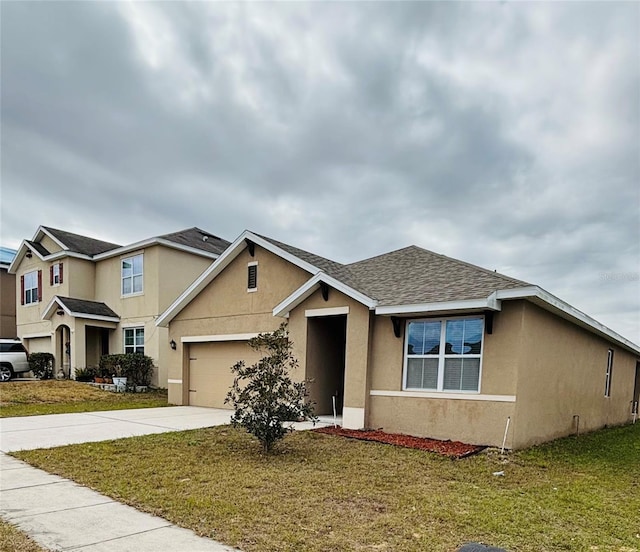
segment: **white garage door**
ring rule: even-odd
[[[230,368],[240,360],[244,360],[249,365],[254,364],[262,356],[250,348],[246,341],[235,342],[189,343],[189,405],[222,408],[232,408],[229,404],[224,405],[224,401],[233,382],[233,375]]]

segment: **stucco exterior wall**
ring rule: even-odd
[[[328,300],[323,299],[320,289],[291,311],[289,321],[289,329],[291,337],[294,342],[295,352],[298,358],[303,376],[306,374],[307,328],[306,310],[348,307],[346,328],[345,363],[345,382],[343,406],[343,426],[356,429],[363,428],[365,424],[365,412],[368,396],[368,374],[370,335],[370,320],[373,316],[367,307],[334,289],[330,289]]]
[[[167,247],[157,247],[157,262],[158,300],[159,313],[163,312],[177,297],[189,287],[202,272],[212,264],[213,259],[202,257]]]
[[[524,308],[523,349],[522,363],[517,386],[517,422],[514,427],[516,448],[524,447],[577,432],[579,422],[579,431],[595,430],[604,426],[626,423],[631,419],[631,405],[637,357],[599,337],[530,303],[526,303]],[[610,398],[604,396],[608,349],[614,349],[613,373]]]
[[[366,422],[368,427],[383,428],[388,431],[442,439],[460,440],[468,443],[498,446],[502,443],[507,418],[511,417],[510,426],[515,422],[515,402],[518,368],[521,361],[520,347],[523,329],[523,301],[504,303],[502,311],[495,313],[492,333],[483,335],[483,353],[480,392],[469,394],[432,392],[422,395],[419,391],[402,391],[406,320],[400,339],[394,336],[392,323],[388,317],[376,317],[374,324],[371,363],[371,384],[372,394]],[[507,447],[511,446],[512,431],[507,438]]]
[[[40,239],[40,244],[50,253],[56,253],[62,251],[62,248],[53,240],[49,236],[45,235]]]
[[[62,260],[63,266],[63,283],[60,287],[56,295],[64,296],[88,300],[95,300],[95,279],[96,267],[94,262],[85,260],[69,257]]]
[[[9,338],[17,337],[16,318],[16,296],[15,287],[16,278],[14,274],[9,274],[6,269],[0,269],[0,337]]]
[[[105,303],[120,316],[122,321],[142,319],[146,316],[159,314],[158,296],[159,283],[157,278],[159,271],[158,262],[159,258],[158,247],[154,246],[107,259],[103,259],[97,263],[95,277],[95,300]],[[132,257],[139,254],[143,254],[143,289],[142,293],[124,296],[122,292],[121,263],[123,259]]]
[[[308,273],[264,249],[256,246],[253,258],[246,249],[242,252],[188,305],[170,322],[168,340],[175,340],[178,350],[167,352],[167,359],[169,386],[169,402],[173,404],[184,404],[188,399],[184,391],[188,388],[188,345],[181,343],[181,336],[203,336],[210,335],[256,333],[272,331],[280,325],[282,319],[273,317],[272,312],[273,308],[310,277]],[[258,262],[257,292],[247,292],[247,266],[248,262]]]

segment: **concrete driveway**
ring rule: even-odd
[[[136,436],[224,425],[229,423],[232,411],[219,409],[188,406],[153,408],[48,415],[8,418],[0,418],[0,452],[9,452],[108,440]],[[308,429],[312,427],[310,423],[294,423],[295,429]],[[331,421],[324,418],[318,426],[329,425]]]

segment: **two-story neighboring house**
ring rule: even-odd
[[[66,376],[72,376],[77,368],[97,365],[102,354],[138,352],[152,357],[157,368],[151,384],[163,387],[167,386],[166,356],[171,349],[167,329],[155,326],[155,320],[228,246],[229,242],[197,228],[191,228],[123,246],[52,228],[40,226],[31,240],[24,240],[8,270],[16,276],[17,334],[30,352],[51,352],[55,359],[55,372],[63,371]]]
[[[15,291],[15,274],[8,274],[8,269],[16,254],[15,250],[4,247],[0,247],[0,337],[9,338],[16,337],[16,303],[14,289]]]

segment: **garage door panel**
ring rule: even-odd
[[[229,408],[224,401],[233,382],[231,367],[240,360],[244,360],[248,364],[252,364],[261,358],[260,354],[252,350],[245,341],[237,342],[195,343],[190,344],[189,355],[189,404],[196,406],[201,406],[221,408]]]

